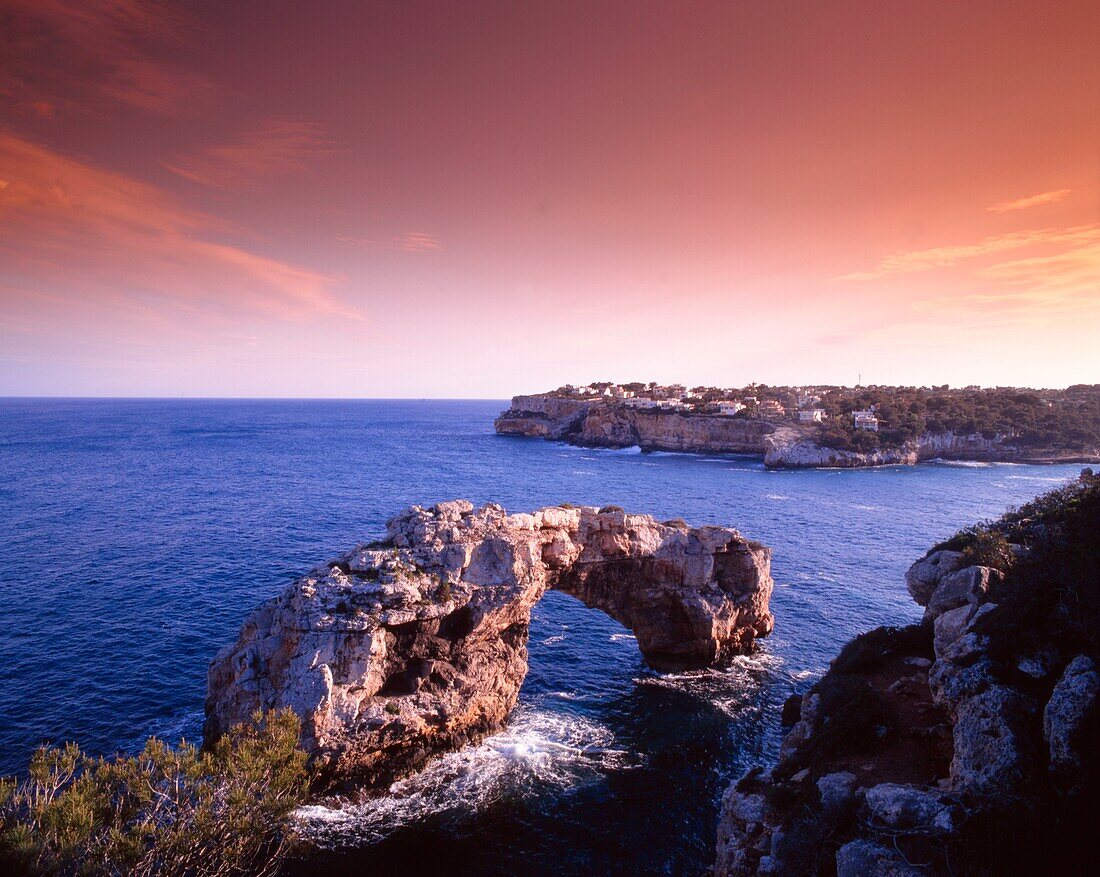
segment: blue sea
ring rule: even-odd
[[[475,748],[448,756],[375,802],[345,809],[307,808],[301,815],[303,833],[322,847],[300,871],[338,874],[385,868],[454,875],[699,874],[711,863],[718,797],[731,778],[778,753],[778,709],[788,695],[811,686],[844,641],[877,625],[915,622],[920,614],[904,590],[903,572],[932,543],[1076,476],[1075,466],[940,464],[855,471],[768,472],[755,459],[587,449],[493,434],[492,419],[507,404],[503,401],[5,400],[0,406],[0,773],[17,773],[40,742],[75,740],[94,753],[134,750],[147,736],[199,739],[208,660],[234,637],[246,612],[316,564],[383,531],[385,519],[409,504],[462,497],[519,511],[567,501],[733,526],[773,548],[775,631],[758,652],[728,671],[664,676],[646,670],[628,630],[560,593],[550,593],[536,609],[530,639],[530,671],[510,728]]]

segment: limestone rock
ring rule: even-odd
[[[924,874],[923,870],[907,863],[898,851],[867,840],[855,840],[841,846],[836,855],[836,869],[837,877],[919,877]]]
[[[929,673],[928,682],[935,702],[946,708],[953,717],[958,705],[967,698],[975,696],[987,690],[994,682],[994,665],[988,657],[982,656],[969,666],[962,669],[947,659],[935,661]]]
[[[919,605],[926,606],[934,591],[942,578],[958,569],[962,562],[962,551],[938,550],[930,553],[913,564],[906,573],[906,585],[910,594]]]
[[[844,817],[854,806],[856,799],[857,777],[852,773],[845,771],[828,774],[817,780],[823,816],[830,821],[836,821]]]
[[[916,830],[928,833],[946,833],[954,828],[958,820],[958,808],[940,794],[904,784],[883,783],[866,790],[864,794],[866,803],[874,819],[881,825],[898,830]]]
[[[811,439],[800,438],[800,434],[790,431],[784,431],[765,437],[764,442],[764,464],[770,468],[856,468],[892,465],[912,465],[918,462],[917,445],[913,443],[867,452],[834,449],[820,445]]]
[[[427,508],[412,507],[389,521],[384,541],[363,545],[299,580],[247,617],[237,641],[217,654],[209,669],[205,735],[208,744],[254,711],[291,707],[303,721],[302,745],[311,756],[322,788],[348,781],[364,787],[379,786],[418,767],[434,754],[464,745],[500,728],[513,708],[527,669],[527,640],[531,608],[549,587],[564,590],[630,627],[648,664],[662,670],[718,666],[752,649],[755,638],[772,630],[770,552],[724,527],[687,528],[660,524],[649,517],[587,508],[553,507],[514,516],[493,503],[475,511],[468,501],[454,501]]]
[[[1100,672],[1094,659],[1081,655],[1070,662],[1055,687],[1043,712],[1043,736],[1049,746],[1050,770],[1062,786],[1072,793],[1078,790],[1078,780],[1087,759],[1096,759],[1096,739],[1087,739],[1085,733],[1089,721],[1097,722],[1096,712],[1100,707]]]
[[[942,658],[945,650],[958,639],[962,636],[974,611],[974,607],[970,605],[962,605],[942,613],[934,620],[934,650],[937,658]]]
[[[976,606],[983,601],[990,587],[1004,577],[1000,571],[987,566],[970,566],[952,572],[940,579],[928,602],[925,615],[926,619],[935,619],[943,613],[967,605]]]
[[[713,873],[717,877],[744,877],[768,872],[771,863],[768,854],[772,847],[771,829],[767,823],[767,806],[761,789],[771,780],[769,775],[756,768],[746,773],[740,780],[731,784],[723,795],[717,831],[716,856]]]
[[[534,437],[567,441],[581,446],[618,448],[636,446],[646,450],[679,451],[707,453],[741,453],[764,454],[764,438],[776,430],[776,426],[766,421],[669,411],[633,409],[593,399],[589,400],[544,394],[515,396],[510,407],[497,418],[494,425],[498,434]]]
[[[1028,726],[1037,708],[1031,699],[1007,686],[993,684],[975,696],[963,699],[956,709],[957,718],[953,730],[954,753],[950,768],[952,790],[982,796],[1011,795],[1018,794],[1029,779],[1034,760],[1034,753]]]

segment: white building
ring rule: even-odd
[[[719,414],[723,416],[732,416],[745,409],[745,405],[737,401],[722,401],[717,404]]]
[[[879,421],[876,415],[869,411],[855,411],[852,413],[853,419],[854,428],[877,432],[879,428]]]
[[[646,409],[658,407],[661,403],[657,400],[643,397],[632,397],[624,400],[624,404],[632,408],[637,408]]]
[[[802,423],[823,422],[825,413],[823,409],[814,408],[812,409],[806,409],[798,411],[798,421]]]

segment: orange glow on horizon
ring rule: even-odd
[[[321,14],[292,3],[0,0],[10,21],[0,47],[0,394],[302,395],[494,397],[599,379],[684,381],[690,384],[854,382],[1041,385],[1100,382],[1100,52],[1100,6],[1091,2],[924,4],[862,0],[847,4],[687,2],[511,4],[335,3]]]

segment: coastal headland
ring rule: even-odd
[[[508,408],[493,423],[499,435],[541,438],[586,447],[621,448],[635,446],[647,451],[753,455],[762,459],[768,468],[852,468],[889,465],[912,465],[933,459],[1022,463],[1100,462],[1100,387],[1082,386],[1057,391],[871,387],[768,388],[756,385],[738,390],[638,384],[595,384],[583,388],[565,387],[546,393],[514,396]]]
[[[1097,586],[1100,480],[1087,468],[1079,479],[985,525],[970,528],[931,549],[908,570],[906,588],[925,613],[922,623],[903,628],[883,627],[858,636],[841,650],[824,676],[801,696],[793,695],[776,717],[787,729],[777,764],[754,768],[729,787],[722,804],[713,877],[832,873],[840,877],[915,877],[925,875],[1075,873],[1094,847],[1100,776],[1100,595]]]

